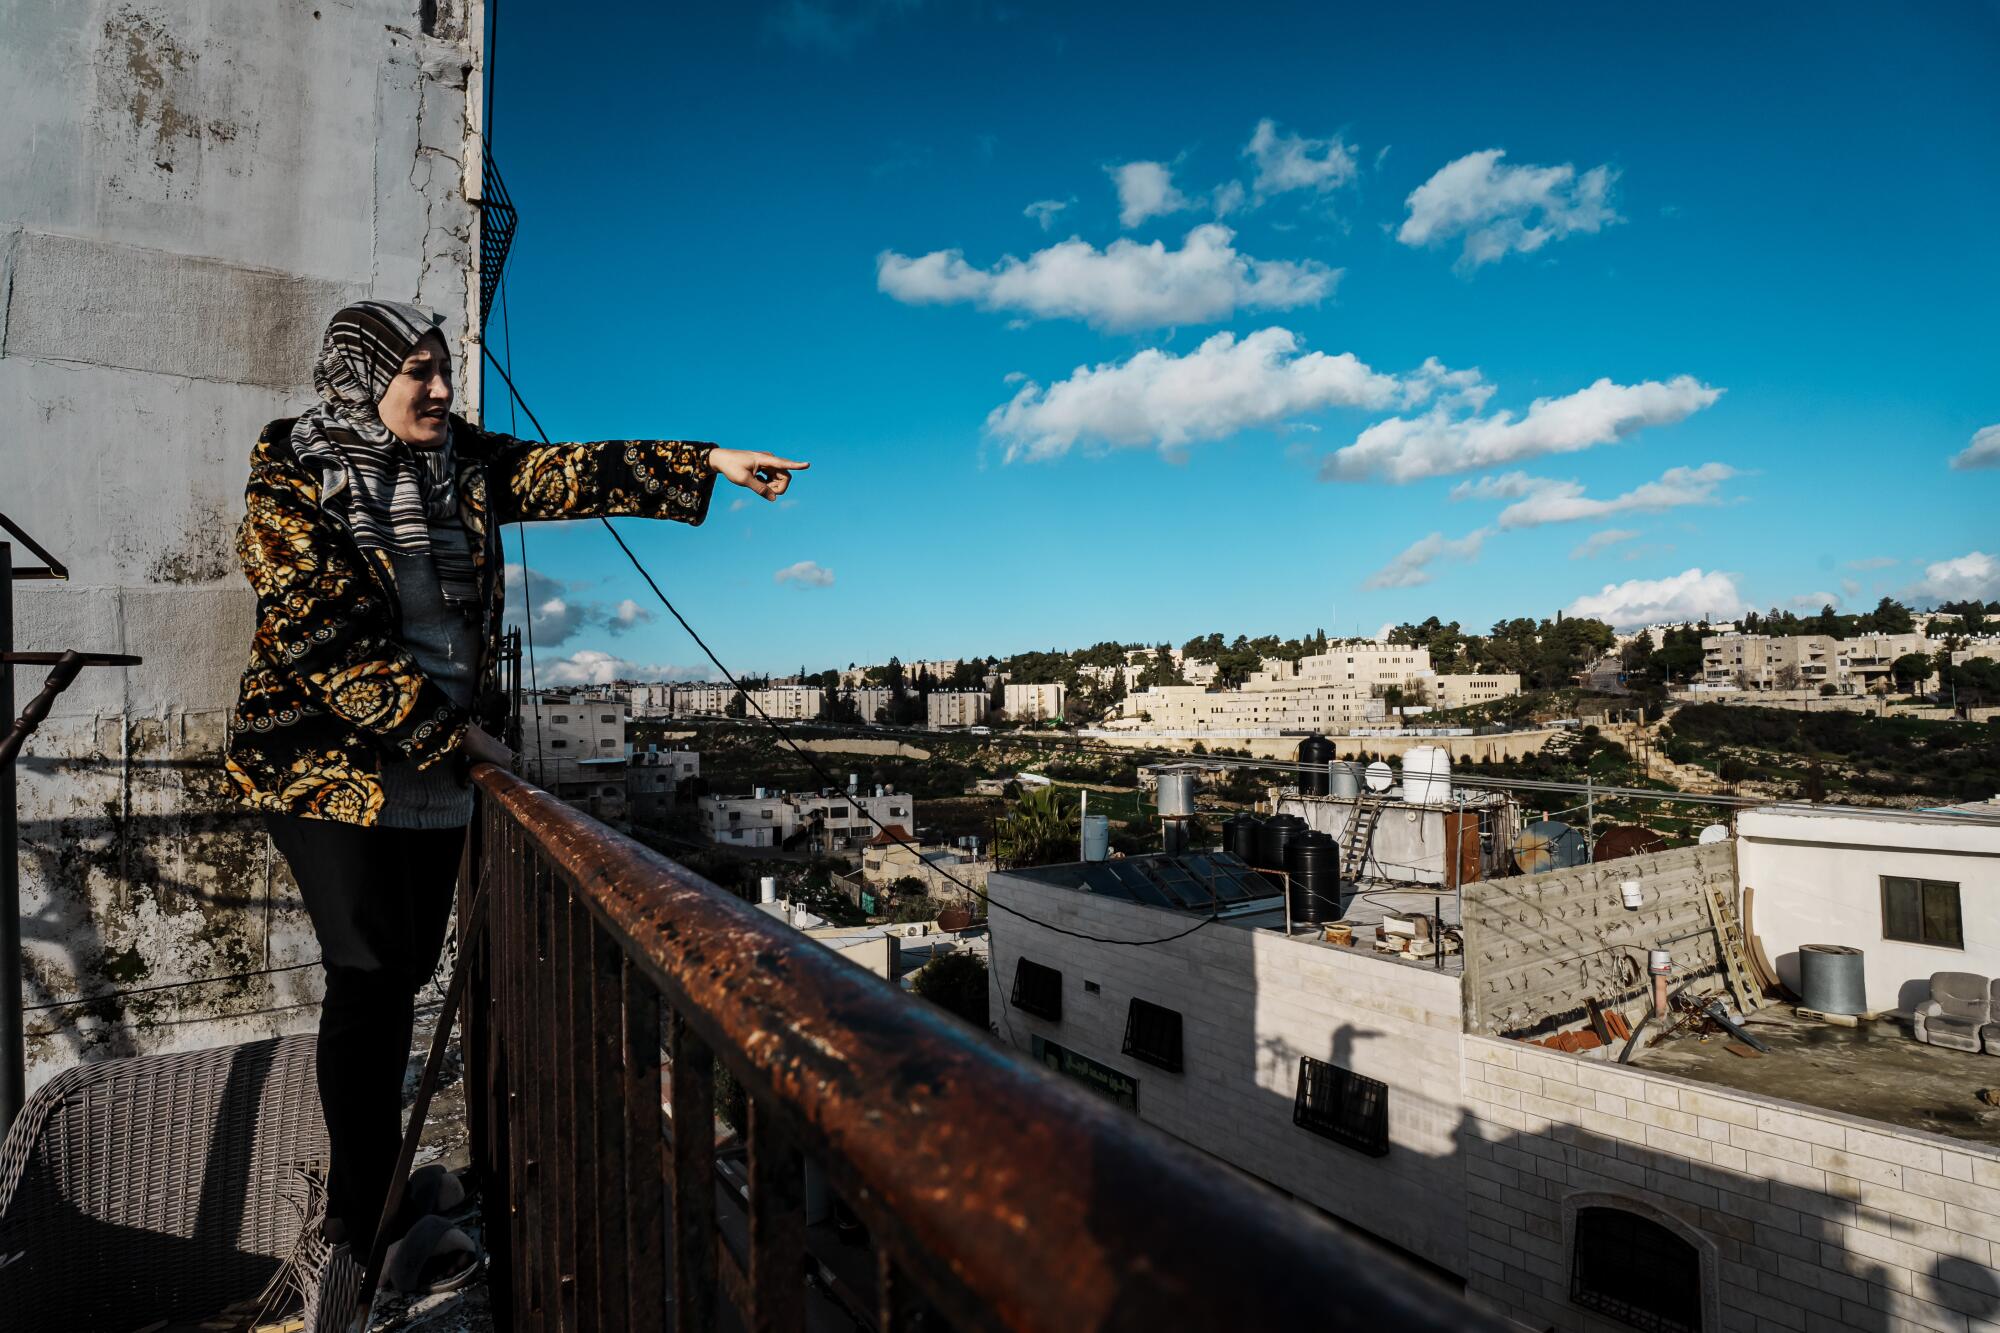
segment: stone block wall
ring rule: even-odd
[[[1992,1148],[1505,1040],[1467,1036],[1463,1094],[1471,1112],[1462,1142],[1469,1202],[1468,1293],[1536,1329],[1611,1331],[1627,1328],[1571,1303],[1571,1265],[1579,1208],[1604,1205],[1638,1212],[1692,1243],[1701,1254],[1705,1328],[1732,1330],[1938,1330],[1955,1333],[2000,1327],[2000,1153]]]

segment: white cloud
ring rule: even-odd
[[[508,563],[504,569],[506,595],[503,617],[506,623],[527,624],[537,650],[558,647],[589,626],[605,624],[610,612],[605,606],[580,595],[590,585],[556,578],[531,569],[524,578],[519,563]],[[526,611],[531,602],[535,610],[531,620]]]
[[[1609,205],[1609,193],[1617,173],[1608,166],[1598,166],[1578,175],[1573,166],[1512,166],[1501,163],[1505,150],[1489,149],[1466,155],[1445,165],[1406,198],[1409,213],[1396,234],[1404,245],[1427,247],[1463,234],[1465,242],[1456,266],[1464,273],[1514,252],[1531,253],[1551,241],[1577,232],[1592,233],[1622,220]]]
[[[1046,199],[1033,202],[1026,206],[1023,211],[1024,215],[1036,221],[1044,232],[1051,229],[1057,215],[1069,207],[1075,200],[1062,200]]]
[[[1392,418],[1367,427],[1354,443],[1326,457],[1320,470],[1322,480],[1382,479],[1399,482],[1499,466],[1547,454],[1573,452],[1624,440],[1645,427],[1674,424],[1715,402],[1723,392],[1683,374],[1665,383],[1649,381],[1627,387],[1604,378],[1566,397],[1536,399],[1521,418],[1504,410],[1483,417],[1474,403],[1470,414],[1462,413],[1460,403],[1443,400],[1422,416]]]
[[[1910,590],[1915,597],[1936,601],[1952,601],[1972,599],[1990,600],[2000,598],[2000,558],[1975,550],[1961,556],[1929,564],[1925,568],[1925,577]]]
[[[1413,543],[1367,580],[1365,586],[1371,588],[1408,588],[1430,583],[1433,577],[1428,567],[1439,559],[1469,561],[1477,558],[1491,529],[1478,529],[1458,539],[1446,539],[1441,532],[1433,532]]]
[[[1861,592],[1862,586],[1858,581],[1851,579],[1843,579],[1840,585],[1844,597],[1851,598],[1858,596]]]
[[[1007,256],[989,270],[969,265],[958,250],[938,251],[914,258],[887,251],[878,256],[878,289],[909,305],[971,302],[986,310],[1020,312],[1038,318],[1074,318],[1115,331],[1225,320],[1241,310],[1285,309],[1316,304],[1331,295],[1342,271],[1317,262],[1258,261],[1233,248],[1234,233],[1227,226],[1211,222],[1191,229],[1179,250],[1169,250],[1159,241],[1143,244],[1119,238],[1102,251],[1074,236],[1022,259]]]
[[[1828,605],[1839,606],[1842,600],[1838,595],[1828,591],[1819,591],[1793,596],[1788,603],[1790,607],[1796,610],[1818,610]]]
[[[802,560],[775,572],[773,579],[775,583],[792,585],[805,588],[819,588],[832,586],[835,581],[834,573],[830,569],[822,567],[812,560]]]
[[[1197,201],[1183,194],[1172,182],[1172,169],[1165,164],[1154,161],[1136,161],[1106,167],[1118,193],[1121,226],[1130,229],[1152,217],[1181,212],[1196,206]]]
[[[601,650],[581,649],[561,659],[538,661],[537,679],[541,685],[561,687],[611,684],[620,680],[646,681],[701,680],[706,674],[702,669],[694,667],[638,663]]]
[[[1672,507],[1719,504],[1716,492],[1721,483],[1737,475],[1734,469],[1721,463],[1709,463],[1694,468],[1678,467],[1669,469],[1658,479],[1641,485],[1621,495],[1606,499],[1591,499],[1578,481],[1534,480],[1524,496],[1501,512],[1497,523],[1504,529],[1528,528],[1552,523],[1601,519],[1624,512],[1658,512]]]
[[[1210,196],[1210,207],[1216,217],[1221,218],[1239,210],[1244,205],[1246,193],[1245,188],[1240,181],[1229,181],[1216,188]]]
[[[1565,615],[1603,620],[1622,630],[1663,622],[1735,618],[1747,605],[1730,574],[1691,568],[1677,575],[1657,580],[1638,579],[1606,585],[1597,593],[1578,597],[1565,611]]]
[[[1183,356],[1148,348],[1124,362],[1082,367],[1046,389],[1031,380],[986,418],[986,431],[1006,445],[1006,461],[1059,457],[1082,439],[1126,447],[1153,444],[1169,450],[1255,427],[1273,426],[1293,416],[1334,407],[1382,408],[1392,401],[1399,385],[1394,377],[1377,373],[1350,354],[1300,353],[1298,336],[1281,327],[1269,327],[1239,339],[1229,332],[1217,333]]]
[[[2000,424],[1985,426],[1974,433],[1967,447],[1952,458],[1950,466],[1956,470],[2000,468]]]
[[[1612,528],[1600,531],[1591,535],[1569,552],[1570,559],[1589,559],[1612,547],[1637,537],[1641,534],[1636,530]]]
[[[1324,193],[1351,181],[1357,172],[1353,150],[1338,134],[1328,139],[1313,139],[1278,130],[1274,121],[1266,117],[1259,121],[1241,154],[1256,166],[1252,188],[1259,202],[1275,194],[1303,189]]]
[[[614,635],[626,632],[640,625],[650,623],[654,618],[653,612],[628,598],[620,601],[610,612],[607,619],[607,627]]]
[[[1449,493],[1449,499],[1454,502],[1465,500],[1517,499],[1553,482],[1518,471],[1487,476],[1458,483]]]

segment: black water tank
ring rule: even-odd
[[[1282,887],[1288,847],[1294,838],[1308,830],[1303,818],[1290,814],[1279,814],[1267,819],[1258,831],[1257,858],[1252,864],[1264,872],[1273,885]]]
[[[1302,795],[1323,797],[1329,794],[1329,766],[1336,753],[1333,743],[1323,735],[1314,732],[1299,744],[1297,755],[1299,764],[1304,766],[1298,777],[1298,786]]]
[[[1290,877],[1290,918],[1294,924],[1316,925],[1340,919],[1339,846],[1329,834],[1309,830],[1293,838],[1287,850],[1286,868]]]
[[[1224,820],[1222,825],[1224,850],[1239,858],[1247,865],[1257,865],[1258,832],[1263,821],[1255,815],[1247,812],[1240,812]]]

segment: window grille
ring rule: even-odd
[[[481,197],[478,201],[481,222],[480,233],[480,316],[483,329],[499,285],[518,220],[517,214],[491,155],[484,156]]]
[[[1057,969],[1040,964],[1024,957],[1018,960],[1011,997],[1012,1006],[1052,1022],[1061,1020],[1061,993],[1062,973]]]
[[[1294,1112],[1294,1124],[1374,1157],[1388,1153],[1387,1114],[1387,1084],[1308,1056],[1301,1058]]]
[[[1181,1012],[1135,998],[1130,1002],[1122,1052],[1139,1060],[1170,1072],[1181,1072],[1183,1068],[1183,1023]]]
[[[1574,1228],[1570,1300],[1576,1305],[1611,1317],[1649,1333],[1698,1333],[1701,1328],[1700,1257],[1694,1246],[1656,1222],[1627,1210],[1610,1207],[1588,1207],[1577,1210]]]

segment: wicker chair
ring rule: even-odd
[[[209,1315],[259,1292],[296,1249],[308,1204],[308,1172],[324,1173],[328,1149],[315,1083],[314,1037],[306,1034],[202,1051],[116,1059],[69,1069],[31,1096],[0,1153],[0,1323],[23,1329],[132,1330],[161,1319],[180,1320]]]

